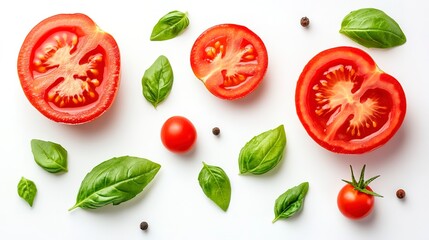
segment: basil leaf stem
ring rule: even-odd
[[[245,145],[241,150],[239,156],[239,168],[240,174],[251,173],[251,174],[260,175],[265,173],[271,170],[281,161],[283,157],[286,144],[286,135],[283,124],[277,127],[277,128],[269,130],[258,135],[254,137],[248,142]]]
[[[209,165],[203,162],[203,167],[200,172],[198,178],[199,184],[206,196],[219,206],[223,211],[227,211],[230,203],[231,195],[231,186],[230,181],[226,173],[220,167]]]
[[[37,188],[34,182],[30,180],[23,177],[22,177],[19,182],[18,185],[18,195],[23,199],[32,207],[37,192]]]
[[[303,206],[304,200],[309,188],[309,182],[304,182],[299,185],[289,189],[278,197],[275,202],[274,210],[275,216],[273,223],[280,219],[285,219],[291,217],[301,210]]]
[[[68,171],[67,166],[67,151],[59,144],[53,142],[36,139],[31,139],[31,147],[35,162],[41,167],[45,170],[51,173],[66,172]]]
[[[341,25],[340,32],[359,44],[369,48],[389,48],[401,45],[406,42],[406,37],[399,25],[395,20],[379,9],[371,8],[363,8],[351,12],[343,18]]]
[[[156,108],[158,105],[160,103],[166,99],[171,91],[173,84],[174,77],[172,68],[170,63],[167,57],[160,55],[150,67],[146,70],[142,79],[142,91],[145,98]]]
[[[160,169],[160,165],[147,159],[129,156],[122,156],[105,161],[95,167],[86,175],[81,184],[77,197],[75,205],[69,209],[69,211],[79,207],[87,209],[95,209],[110,204],[117,205],[133,198],[143,190],[152,180]]]
[[[168,13],[159,19],[159,20],[153,28],[150,38],[151,41],[160,41],[172,39],[180,34],[188,27],[189,23],[188,13],[186,13],[175,10]]]

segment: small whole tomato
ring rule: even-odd
[[[379,177],[379,175],[369,179],[365,181],[364,178],[365,164],[362,169],[360,178],[358,182],[356,180],[354,176],[352,167],[350,165],[352,177],[352,181],[342,180],[347,183],[339,192],[337,199],[337,204],[339,209],[342,214],[348,218],[356,220],[361,219],[367,216],[372,212],[374,205],[374,197],[382,197],[382,196],[372,191],[372,189],[367,185],[375,179]]]
[[[186,118],[182,116],[173,116],[166,120],[161,129],[161,139],[164,146],[170,151],[176,153],[183,153],[187,152],[192,149],[196,141],[197,133],[195,128],[191,121]]]

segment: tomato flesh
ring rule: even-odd
[[[357,190],[351,185],[347,183],[340,191],[337,198],[337,204],[339,209],[342,214],[348,218],[353,219],[359,219],[363,218],[367,216],[372,212],[374,205],[374,196],[361,192]],[[370,191],[373,191],[369,186],[365,187]]]
[[[18,58],[18,73],[22,87],[26,96],[34,107],[51,120],[69,124],[78,124],[91,121],[104,113],[113,103],[119,86],[120,76],[120,56],[117,44],[112,36],[101,30],[88,16],[81,14],[60,14],[47,18],[38,24],[29,32],[22,45]]]
[[[319,144],[329,150],[340,153],[363,153],[374,149],[386,143],[399,129],[404,119],[406,110],[406,101],[404,92],[400,84],[396,79],[380,70],[370,56],[360,49],[349,47],[338,47],[323,51],[314,57],[305,67],[297,83],[296,94],[296,107],[299,118],[309,135]]]
[[[214,95],[222,99],[232,100],[243,97],[253,91],[262,81],[266,72],[268,64],[268,57],[266,48],[262,40],[253,32],[244,26],[232,24],[221,24],[209,28],[198,37],[193,46],[191,52],[191,66],[195,76],[203,82],[208,90]]]

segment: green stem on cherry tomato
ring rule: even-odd
[[[360,177],[358,182],[356,181],[353,170],[352,166],[350,165],[351,174],[352,178],[352,181],[342,180],[343,181],[353,186],[357,191],[374,196],[379,197],[383,197],[383,196],[367,189],[366,187],[374,180],[380,176],[381,175],[378,175],[369,179],[365,181],[364,176],[366,165],[364,165],[361,171]]]

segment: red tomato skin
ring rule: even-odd
[[[347,218],[355,220],[364,218],[368,216],[373,210],[374,204],[374,196],[363,193],[357,190],[350,184],[346,184],[340,191],[337,198],[337,204],[340,211]],[[373,190],[368,186],[366,188],[371,191]]]
[[[297,82],[295,97],[295,102],[297,114],[306,131],[314,141],[324,148],[334,153],[351,154],[362,154],[376,149],[385,144],[394,136],[401,126],[404,120],[406,113],[406,99],[404,91],[401,85],[395,78],[379,69],[370,55],[358,48],[341,46],[325,50],[321,52],[311,59],[304,68]],[[326,126],[321,117],[314,115],[314,106],[309,99],[315,99],[310,93],[312,87],[314,87],[314,80],[330,67],[341,63],[349,64],[355,67],[357,78],[362,78],[363,82],[368,81],[368,91],[371,87],[383,90],[389,97],[390,104],[388,108],[388,114],[384,114],[386,119],[383,124],[378,123],[377,127],[381,131],[375,131],[369,136],[351,138],[351,140],[345,140],[328,136],[328,126]],[[339,134],[348,135],[343,132]],[[336,115],[341,117],[341,114]],[[336,118],[334,116],[331,120]]]
[[[90,122],[104,114],[112,105],[116,97],[120,83],[120,72],[121,64],[119,48],[114,38],[108,33],[101,30],[92,19],[84,14],[78,13],[72,14],[59,14],[46,18],[36,25],[28,34],[22,44],[18,57],[17,66],[18,74],[22,88],[28,100],[38,111],[51,120],[56,122],[73,125]],[[68,74],[74,73],[72,64],[77,65],[82,64],[76,56],[83,58],[90,56],[90,51],[95,52],[102,52],[104,68],[100,69],[103,75],[98,86],[94,87],[96,93],[97,99],[88,104],[81,104],[77,107],[66,107],[62,108],[54,105],[51,100],[47,97],[49,89],[52,89],[58,79]],[[37,56],[38,49],[41,43],[57,32],[68,32],[77,36],[79,40],[74,52],[70,52],[70,59],[63,60],[67,64],[62,64],[56,70],[45,73],[38,73],[35,69],[34,60]],[[44,74],[52,76],[50,81],[45,83],[36,80],[36,76],[43,76]],[[81,48],[86,52],[79,52]],[[98,50],[89,49],[93,47]]]
[[[192,47],[190,57],[191,67],[196,77],[204,83],[207,89],[215,96],[221,99],[228,100],[233,100],[245,97],[256,89],[261,83],[267,71],[268,65],[268,55],[266,47],[264,43],[260,37],[248,28],[242,25],[226,23],[213,26],[204,31],[195,41]],[[226,50],[219,50],[222,54],[214,58],[208,57],[206,53],[208,48],[213,48],[214,43],[218,40],[224,44]],[[237,56],[244,53],[243,46],[238,46],[235,44],[243,44],[248,43],[252,50],[250,55],[255,56],[254,60],[245,60],[242,62],[237,62]],[[238,74],[231,74],[231,79],[237,80],[238,75],[246,76],[246,80],[239,80],[238,82],[228,86],[225,74],[229,72]]]
[[[195,144],[197,137],[197,133],[195,127],[190,120],[182,116],[173,116],[166,120],[161,129],[161,139],[164,146],[170,151],[174,153],[183,153],[187,152],[191,150]]]

